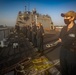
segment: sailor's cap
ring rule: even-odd
[[[66,13],[61,13],[61,16],[63,17],[67,16],[65,17],[75,17],[76,20],[76,12],[72,11],[70,11]]]

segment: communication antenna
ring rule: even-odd
[[[30,9],[30,2],[28,2],[28,12]]]
[[[29,10],[28,11],[30,10],[30,2],[29,2],[25,0],[25,11]],[[27,8],[27,9],[26,10],[26,8]]]
[[[25,13],[27,10],[26,0],[25,1]]]
[[[25,12],[26,10],[26,5],[25,7]]]

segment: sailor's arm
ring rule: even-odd
[[[61,39],[59,37],[59,39],[50,45],[55,46],[59,44],[60,42],[61,44]]]
[[[58,40],[53,43],[45,45],[47,46],[45,47],[52,47],[58,45],[60,42],[61,44],[61,39],[59,38]]]

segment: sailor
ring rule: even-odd
[[[31,27],[32,26],[28,25],[27,30],[27,36],[29,40],[30,42],[31,40]]]
[[[31,43],[32,41],[32,28],[30,23],[30,30],[29,28],[30,32],[29,39]]]
[[[22,29],[22,33],[26,36],[27,32],[27,25],[23,25]]]
[[[59,40],[57,41],[61,42],[60,55],[60,61],[61,71],[61,75],[76,75],[76,26],[75,22],[76,18],[76,13],[74,11],[70,11],[66,13],[62,13],[61,15],[64,19],[64,23],[67,25],[63,27],[60,33]]]
[[[19,33],[20,31],[20,27],[18,23],[17,25],[15,25],[16,32]]]
[[[37,27],[34,21],[32,21],[32,42],[35,48],[37,45],[36,35],[37,31]]]
[[[43,42],[44,30],[42,25],[39,21],[37,28],[37,37],[36,35],[37,39],[37,43],[38,51],[41,53],[43,53]]]

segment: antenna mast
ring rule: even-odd
[[[25,12],[26,10],[26,5],[25,7]]]
[[[28,2],[28,12],[30,9],[30,2]]]

